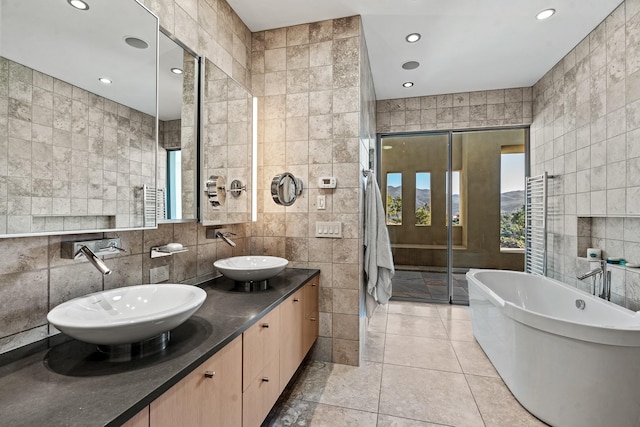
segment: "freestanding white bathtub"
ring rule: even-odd
[[[492,270],[470,270],[467,274],[469,289],[473,331],[477,340],[510,390],[524,407],[541,420],[555,427],[604,427],[640,427],[640,316],[636,313],[549,278],[519,272]],[[579,300],[584,301],[584,309],[578,309]]]

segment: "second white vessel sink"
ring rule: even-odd
[[[214,266],[225,276],[233,280],[243,282],[255,282],[270,279],[282,271],[288,264],[288,260],[283,258],[270,256],[238,256],[214,261]]]
[[[202,305],[206,298],[206,292],[199,287],[179,284],[149,284],[125,287],[94,293],[65,302],[57,306],[48,313],[47,320],[61,331],[77,340],[100,345],[112,345],[136,343],[155,337],[176,327],[185,321]]]

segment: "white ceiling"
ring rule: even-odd
[[[344,0],[325,0],[314,2],[295,0],[227,0],[252,32],[346,16],[361,15],[372,68],[377,99],[387,99],[505,88],[532,86],[620,4],[621,0]],[[554,7],[558,12],[547,21],[539,21],[534,18],[540,10]],[[422,38],[418,43],[410,44],[403,39],[410,32],[421,32]],[[418,61],[422,66],[409,72],[400,67],[405,61]],[[404,81],[413,81],[415,86],[409,89],[401,87]]]

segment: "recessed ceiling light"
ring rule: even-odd
[[[99,81],[104,84],[111,84],[112,82],[113,81],[109,79],[104,77],[101,77],[97,79],[99,80]]]
[[[550,17],[556,13],[555,9],[549,8],[551,9],[546,9],[540,12],[536,15],[536,19],[540,20],[544,20],[549,18]]]
[[[412,33],[408,35],[405,37],[406,41],[410,43],[414,43],[421,39],[421,34],[417,33]]]
[[[89,9],[89,5],[85,2],[81,0],[67,0],[70,5],[77,9],[82,10],[87,10]]]
[[[408,88],[412,87],[415,84],[412,82],[406,82],[402,84],[403,87]]]
[[[130,46],[139,49],[145,49],[149,46],[147,42],[137,37],[131,36],[125,36],[124,39],[125,43],[126,43]]]
[[[183,74],[183,70],[179,68],[175,67],[173,68],[171,68],[171,72],[175,74]]]
[[[416,61],[409,61],[402,64],[402,68],[406,70],[412,70],[418,68],[420,65],[420,63]]]

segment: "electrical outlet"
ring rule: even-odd
[[[169,266],[159,266],[161,267],[151,268],[150,271],[150,283],[158,283],[165,282],[169,280]]]

